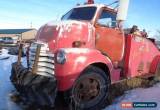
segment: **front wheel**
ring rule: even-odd
[[[91,110],[101,109],[102,106],[109,93],[108,88],[109,90],[110,81],[109,77],[104,71],[99,68],[95,67],[92,66],[92,67],[87,68],[76,81],[71,90],[69,91],[70,103],[72,106],[73,107],[77,107],[75,108],[86,110],[86,109],[88,110],[92,109]]]

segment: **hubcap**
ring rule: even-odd
[[[75,96],[76,100],[78,100],[80,102],[87,102],[92,100],[98,96],[100,92],[100,82],[95,78],[88,78],[90,77],[86,78],[78,83],[77,84],[75,88]]]

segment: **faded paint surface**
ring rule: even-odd
[[[142,75],[146,75],[149,74],[151,66],[151,64],[154,59],[157,55],[160,55],[160,53],[154,44],[149,40],[145,38],[137,36],[131,36],[127,37],[129,43],[127,44],[126,49],[130,51],[126,52],[128,53],[128,56],[125,56],[129,58],[125,61],[127,67],[126,71],[126,75],[129,77],[133,77]]]
[[[105,53],[113,62],[120,61],[123,59],[124,54],[125,42],[125,38],[122,32],[119,31],[121,30],[112,29],[114,28],[109,28],[101,26],[97,26],[96,29],[96,31],[98,35],[96,39],[96,48],[101,51]]]
[[[111,60],[105,56],[102,55],[99,50],[93,49],[87,49],[79,48],[79,50],[78,51],[74,51],[78,49],[73,49],[71,52],[71,49],[65,49],[64,48],[64,52],[66,50],[66,60],[65,64],[61,65],[62,64],[56,64],[55,67],[55,75],[58,81],[58,86],[60,91],[64,91],[69,89],[73,84],[75,80],[76,80],[83,70],[91,64],[96,63],[103,63],[107,65],[112,72],[113,66]],[[113,78],[112,74],[111,73],[111,78]]]
[[[94,33],[94,27],[88,22],[76,21],[71,20],[67,21],[64,21],[56,23],[52,22],[49,23],[41,27],[36,37],[37,41],[40,41],[48,43],[50,48],[52,51],[56,51],[56,49],[63,48],[69,48],[73,47],[73,42],[78,41],[83,42],[83,45],[80,47],[84,48],[88,47],[89,48],[94,48],[94,40],[95,42]]]

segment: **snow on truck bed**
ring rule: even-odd
[[[141,109],[121,109],[121,103],[124,102],[157,102],[158,106],[157,108],[149,109],[144,109],[147,110],[160,110],[160,82],[152,87],[148,88],[138,88],[130,91],[126,91],[124,95],[116,99],[115,100],[112,105],[109,106],[104,109],[105,110],[144,110],[143,108]],[[7,55],[10,58],[6,59],[0,60],[0,98],[1,96],[0,105],[0,110],[22,110],[19,105],[17,105],[13,102],[10,99],[10,95],[14,89],[14,88],[11,83],[9,77],[10,77],[11,65],[12,63],[16,61],[17,57],[15,56]],[[24,57],[23,61],[25,59]],[[6,55],[6,53],[4,54]]]

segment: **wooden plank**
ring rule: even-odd
[[[20,44],[18,54],[18,59],[17,64],[20,65],[21,63],[21,59],[23,48],[23,44]]]
[[[35,74],[37,73],[38,64],[40,52],[41,50],[41,45],[37,45],[36,53],[35,58],[34,65],[33,63],[32,73]]]

